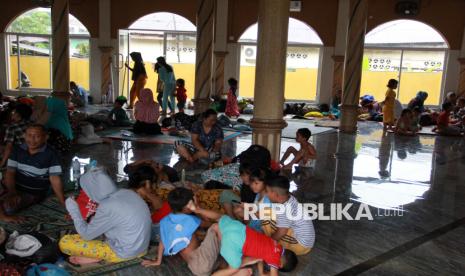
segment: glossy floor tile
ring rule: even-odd
[[[310,139],[317,149],[317,159],[313,169],[295,172],[289,175],[292,182],[291,192],[302,202],[321,203],[328,212],[330,203],[353,203],[349,213],[355,216],[359,204],[368,204],[373,220],[314,221],[316,232],[316,243],[310,254],[299,258],[300,263],[294,275],[433,275],[464,275],[465,245],[465,139],[457,138],[428,136],[412,137],[398,137],[392,134],[383,134],[379,123],[360,123],[357,135],[349,135],[336,132],[316,135]],[[73,156],[77,156],[83,163],[89,162],[90,158],[107,167],[118,181],[124,178],[123,168],[127,163],[146,158],[150,158],[176,167],[178,159],[171,145],[150,145],[127,142],[114,142],[110,144],[78,147],[73,155],[65,158],[69,165]],[[226,142],[223,149],[226,156],[234,156],[251,145],[251,135],[245,135]],[[296,141],[283,138],[281,152],[291,145],[296,146]],[[129,268],[116,273],[122,275],[133,274]],[[201,168],[195,168],[199,173]],[[193,173],[193,180],[197,179]]]

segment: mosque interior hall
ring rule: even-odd
[[[64,275],[464,275],[465,261],[465,0],[40,0],[2,0],[0,11],[0,269],[0,275],[38,275],[46,270]]]

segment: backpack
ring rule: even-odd
[[[263,168],[267,168],[270,166],[271,160],[271,155],[268,149],[267,148],[260,145],[251,145],[248,149],[239,154],[238,156],[233,159],[233,162],[237,162],[237,161],[242,164],[246,163],[249,164],[256,166],[258,168],[262,167]]]

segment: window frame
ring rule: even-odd
[[[364,46],[364,55],[366,49],[373,50],[396,50],[401,52],[401,57],[399,75],[399,79],[398,92],[395,99],[399,99],[401,91],[402,86],[401,81],[402,83],[402,74],[403,58],[404,52],[409,51],[422,52],[420,51],[429,52],[444,52],[443,68],[442,72],[440,89],[438,103],[441,104],[441,99],[443,99],[445,91],[445,81],[447,73],[447,66],[449,59],[450,49],[446,47],[439,48],[415,47],[407,47],[403,46],[393,47],[374,46],[373,44],[369,44]]]
[[[5,32],[4,35],[5,38],[4,41],[6,47],[5,52],[6,54],[5,59],[6,71],[7,91],[15,93],[20,92],[33,93],[37,94],[46,93],[52,93],[53,91],[53,35],[51,34],[17,33],[19,32]],[[49,61],[50,67],[50,80],[51,88],[37,88],[21,87],[20,84],[20,77],[19,79],[21,69],[20,60],[21,55],[19,48],[19,37],[32,37],[45,38],[49,39],[51,48],[50,49]],[[10,60],[10,46],[13,44],[9,41],[11,36],[16,36],[16,46],[18,49],[17,60],[18,74],[18,78],[17,85],[18,89],[11,87]],[[89,75],[90,77],[91,66],[91,58],[92,40],[90,35],[82,34],[69,34],[69,41],[76,39],[87,40],[89,44]],[[89,79],[89,86],[90,84],[90,78]]]

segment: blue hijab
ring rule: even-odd
[[[50,115],[45,127],[49,128],[53,128],[58,130],[69,140],[73,140],[73,135],[71,127],[68,116],[68,112],[65,101],[61,99],[53,97],[48,97],[46,103],[47,107],[47,111],[48,111]]]

